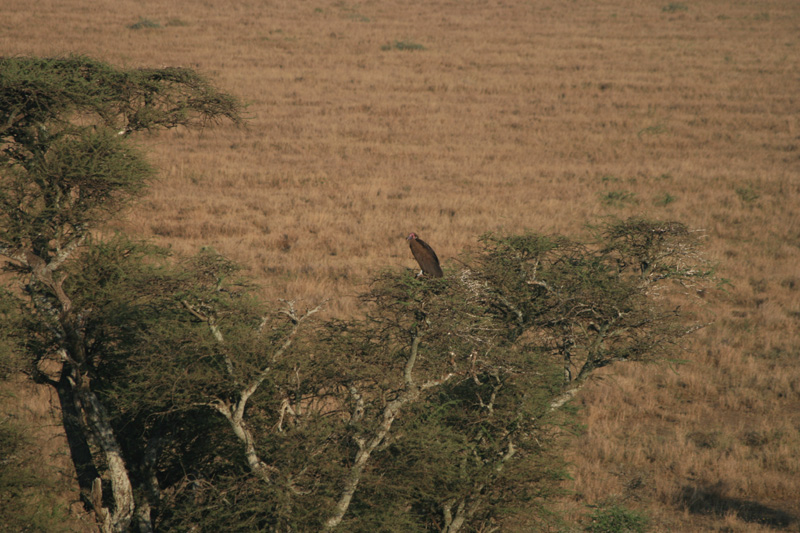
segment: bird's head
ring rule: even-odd
[[[407,240],[409,241],[417,239],[417,235],[413,232],[408,235]]]

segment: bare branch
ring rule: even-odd
[[[418,351],[421,338],[419,334],[415,332],[410,349],[410,353],[404,369],[404,381],[407,389],[415,386],[412,373],[418,355]]]
[[[78,226],[76,229],[80,230],[80,236],[70,241],[63,249],[59,249],[54,257],[47,266],[47,269],[52,272],[54,271],[65,262],[78,247],[83,244],[89,233],[85,232],[82,226]]]
[[[405,404],[417,401],[421,396],[421,391],[441,385],[456,374],[450,373],[437,380],[431,380],[418,387],[415,383],[412,375],[422,337],[416,332],[412,339],[408,357],[403,372],[404,388],[396,398],[386,404],[382,414],[382,421],[371,436],[358,436],[353,438],[359,448],[339,499],[335,507],[334,512],[324,524],[324,531],[330,531],[337,527],[340,523],[348,509],[353,496],[360,482],[362,474],[372,454],[385,440],[396,418]]]
[[[278,471],[260,459],[255,447],[255,440],[244,420],[244,416],[248,401],[268,376],[272,369],[272,365],[289,349],[297,333],[302,322],[320,310],[322,305],[308,311],[299,318],[294,308],[294,302],[286,302],[287,306],[281,312],[288,316],[293,325],[280,347],[272,356],[268,365],[262,368],[255,377],[245,387],[235,378],[233,364],[227,355],[224,355],[227,372],[234,379],[237,386],[241,387],[238,394],[238,399],[232,403],[218,399],[210,405],[227,419],[234,433],[244,446],[245,455],[250,469],[264,481],[271,484],[270,471]],[[217,342],[224,343],[224,338],[213,317],[202,312],[183,299],[183,304],[192,315],[208,324]],[[278,430],[282,432],[282,425],[286,412],[296,415],[286,398],[281,406]],[[263,328],[264,321],[259,328]]]
[[[580,382],[578,383],[573,383],[570,387],[554,400],[549,405],[550,411],[556,410],[560,408],[575,397],[582,387],[585,382]]]
[[[355,401],[355,405],[352,412],[349,423],[352,425],[360,422],[364,415],[365,409],[365,403],[362,395],[355,386],[351,384],[352,385],[347,386],[351,396]]]

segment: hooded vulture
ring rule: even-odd
[[[420,266],[421,270],[417,277],[424,275],[436,278],[442,277],[443,273],[437,256],[433,249],[423,240],[419,239],[415,233],[411,233],[407,238],[412,254]]]

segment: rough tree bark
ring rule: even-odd
[[[85,340],[80,318],[72,312],[72,302],[63,289],[64,277],[59,277],[54,273],[78,245],[74,244],[66,248],[49,264],[29,250],[22,261],[32,272],[29,289],[32,295],[45,290],[55,296],[56,307],[43,305],[38,297],[33,300],[38,312],[53,319],[58,328],[56,332],[60,345],[59,350],[62,356],[62,378],[57,386],[70,388],[59,396],[65,399],[74,398],[74,405],[65,405],[61,408],[70,411],[77,407],[78,414],[89,433],[90,438],[102,453],[108,472],[114,505],[111,510],[103,506],[102,483],[99,477],[92,481],[92,506],[100,521],[102,531],[106,533],[128,531],[132,519],[135,506],[130,475],[124,460],[121,448],[116,438],[108,413],[91,388],[88,368],[89,363],[85,348]],[[83,241],[83,237],[72,242],[78,243]]]

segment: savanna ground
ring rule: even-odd
[[[708,325],[696,334],[679,361],[671,365],[618,365],[585,388],[577,401],[586,432],[570,438],[571,476],[561,510],[573,518],[586,513],[588,505],[616,502],[649,515],[652,531],[763,531],[800,529],[800,109],[800,4],[793,0],[614,1],[448,2],[206,1],[3,1],[0,23],[0,55],[84,53],[121,66],[190,66],[249,104],[247,127],[223,126],[198,132],[178,131],[140,139],[162,176],[115,227],[188,253],[206,245],[245,265],[269,299],[287,298],[311,304],[327,299],[330,314],[357,314],[355,295],[378,269],[415,266],[403,237],[413,230],[434,246],[445,264],[485,232],[529,228],[546,233],[586,234],[586,224],[611,216],[641,215],[681,221],[704,232],[709,257],[717,266],[719,285],[703,293],[701,312]],[[13,402],[28,407],[31,424],[56,425],[36,407],[50,404],[18,396]],[[42,445],[42,454],[51,458],[66,453],[56,438]]]

